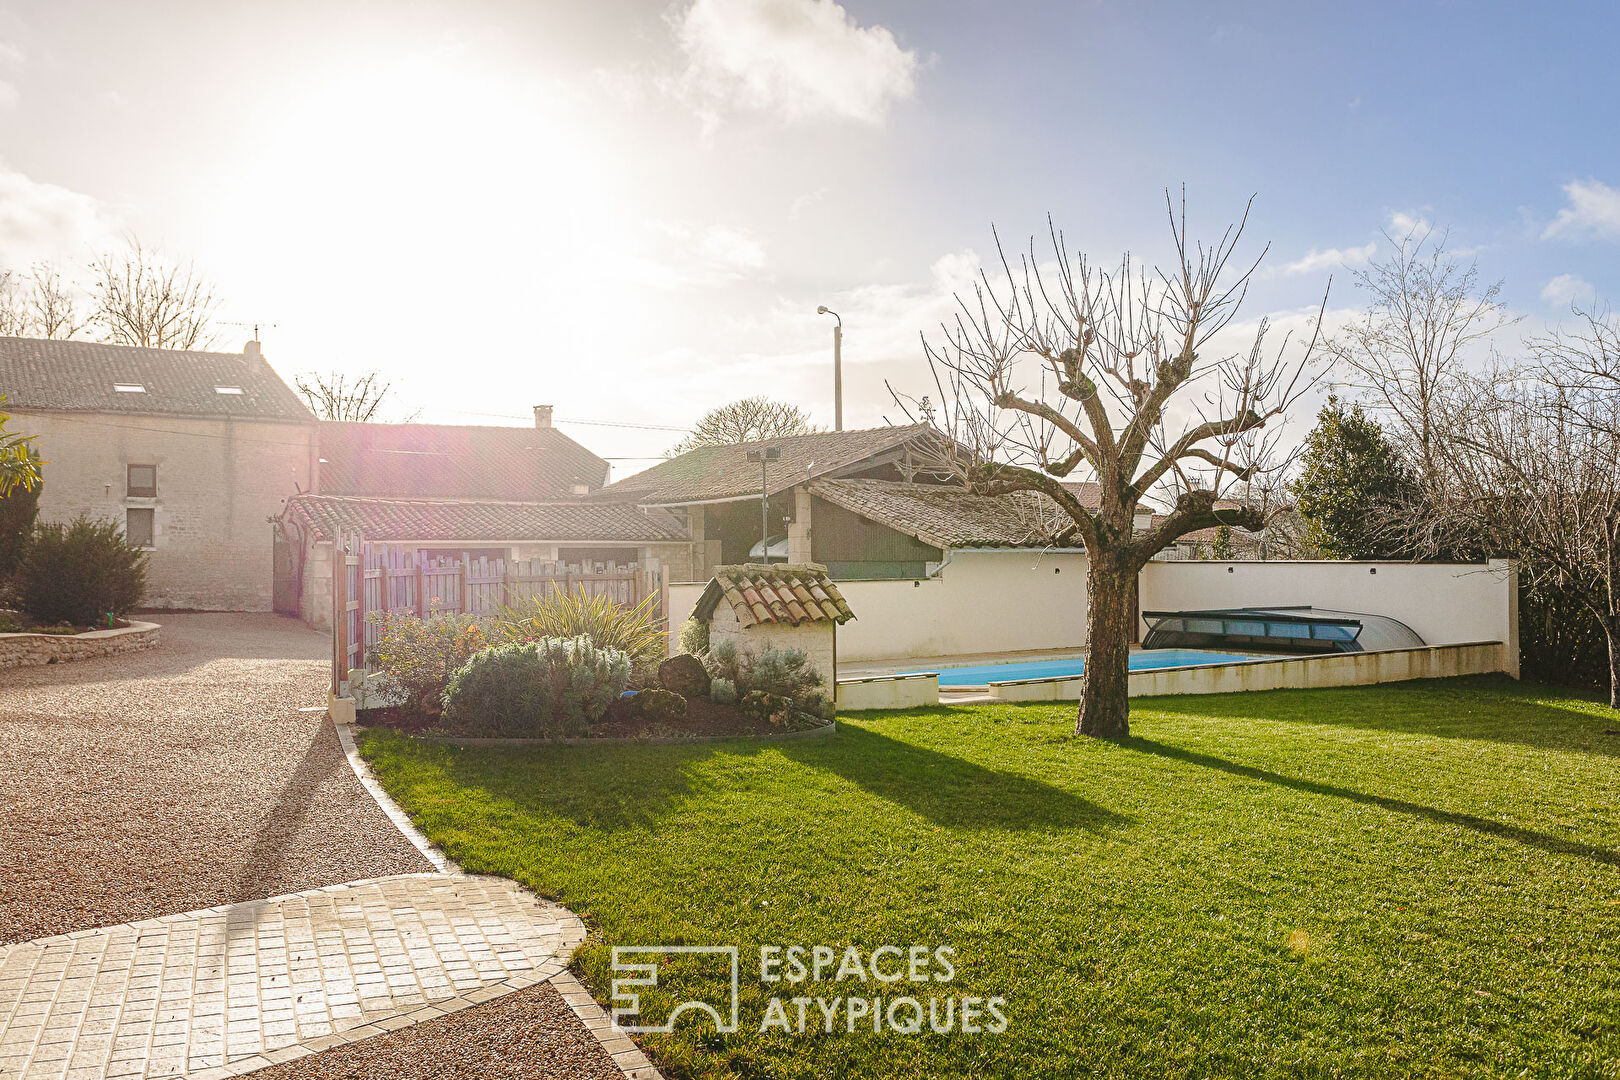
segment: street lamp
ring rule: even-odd
[[[837,322],[833,333],[835,380],[835,431],[842,431],[842,392],[841,369],[841,341],[842,333],[841,316],[824,305],[818,307],[817,313],[823,315],[833,315]]]
[[[760,450],[747,452],[747,460],[751,463],[759,463],[761,467],[761,524],[762,534],[761,545],[762,561],[768,564],[770,560],[768,540],[769,527],[768,522],[768,494],[767,463],[779,460],[781,455],[779,447],[765,447]]]

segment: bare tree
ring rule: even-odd
[[[1448,457],[1446,483],[1425,508],[1425,533],[1441,530],[1469,534],[1498,553],[1517,557],[1523,582],[1552,594],[1575,597],[1599,623],[1607,642],[1610,667],[1611,706],[1620,710],[1620,481],[1620,385],[1592,387],[1581,380],[1591,363],[1620,360],[1620,354],[1587,352],[1579,337],[1553,336],[1532,344],[1550,378],[1544,381],[1530,371],[1505,371],[1471,380],[1450,420],[1443,448]]]
[[[1498,301],[1501,284],[1481,285],[1475,264],[1464,264],[1446,251],[1447,235],[1435,236],[1433,227],[1421,226],[1400,237],[1384,234],[1394,253],[1352,274],[1358,287],[1369,293],[1368,307],[1361,317],[1328,342],[1331,354],[1356,374],[1352,384],[1376,410],[1388,415],[1392,436],[1409,456],[1422,481],[1432,482],[1442,465],[1435,448],[1440,441],[1441,413],[1462,382],[1468,350],[1513,321]]]
[[[85,328],[89,321],[80,310],[77,298],[56,267],[47,263],[36,263],[26,277],[9,270],[0,271],[0,336],[22,336],[69,339]]]
[[[15,272],[11,270],[0,270],[0,336],[27,336],[29,324],[20,282]]]
[[[309,372],[295,376],[295,387],[319,418],[326,420],[358,422],[375,421],[392,385],[383,381],[380,373],[374,370],[355,376],[348,376],[340,372],[322,373]]]
[[[701,446],[729,445],[809,433],[818,430],[810,424],[808,416],[796,405],[770,400],[762,395],[728,403],[710,411],[694,427],[690,434],[670,450],[670,457]]]
[[[132,237],[124,253],[100,256],[92,265],[95,321],[108,341],[118,344],[181,350],[209,347],[218,337],[212,321],[219,304],[213,288],[189,263],[183,266],[167,264]]]
[[[1266,490],[1251,482],[1280,464],[1276,421],[1312,383],[1316,336],[1298,353],[1285,341],[1268,351],[1266,320],[1234,351],[1225,351],[1215,337],[1232,326],[1255,266],[1227,274],[1250,211],[1210,246],[1189,241],[1184,199],[1179,211],[1166,195],[1176,261],[1170,272],[1142,272],[1127,255],[1116,271],[1101,271],[1080,254],[1071,256],[1061,231],[1049,227],[1053,261],[1041,264],[1033,241],[1014,269],[997,239],[1004,282],[982,273],[972,296],[957,296],[958,312],[939,343],[923,342],[943,406],[935,422],[943,433],[941,463],[974,490],[989,493],[1039,491],[1055,502],[1074,523],[1088,553],[1088,644],[1077,732],[1119,738],[1129,733],[1127,666],[1136,576],[1151,557],[1187,532],[1224,524],[1256,531],[1266,525],[1267,507],[1250,501],[1226,510],[1223,500]],[[1101,485],[1101,508],[1088,511],[1060,481],[1080,469]],[[1158,488],[1173,507],[1159,522],[1139,528],[1143,497]]]
[[[27,302],[27,312],[32,324],[31,332],[38,337],[68,339],[83,330],[91,321],[81,311],[73,291],[64,281],[58,267],[40,262],[33,267],[30,276],[31,286]]]

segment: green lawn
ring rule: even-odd
[[[1620,719],[1597,703],[1493,678],[1344,689],[1138,701],[1128,743],[1071,738],[1072,708],[1050,704],[926,710],[845,717],[833,738],[789,743],[466,751],[372,731],[362,745],[382,781],[432,839],[469,870],[508,875],[568,905],[595,929],[576,965],[607,1005],[610,945],[736,944],[742,947],[742,1030],[722,1037],[700,1023],[645,1043],[670,1076],[828,1077],[1072,1076],[1620,1076]],[[1007,1028],[1002,1034],[874,1034],[867,1020],[827,1035],[813,1005],[807,1033],[759,1032],[769,997],[1005,996]],[[953,946],[958,972],[948,985],[831,980],[795,986],[759,982],[760,945]],[[668,990],[722,984],[697,960],[665,965]]]

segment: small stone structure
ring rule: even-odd
[[[0,668],[44,665],[110,655],[154,647],[159,643],[160,625],[130,620],[127,627],[91,631],[75,635],[59,635],[32,633],[0,633]]]
[[[730,639],[739,649],[757,653],[765,648],[798,649],[806,653],[812,666],[823,675],[828,691],[836,684],[836,629],[856,617],[823,566],[815,564],[747,564],[719,567],[693,609],[693,617],[708,624],[710,646]]]

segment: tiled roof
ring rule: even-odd
[[[1077,498],[1082,507],[1089,510],[1097,510],[1101,508],[1102,500],[1102,491],[1100,483],[1093,481],[1061,481],[1061,485]]]
[[[282,515],[307,525],[315,540],[332,540],[342,532],[358,530],[366,541],[453,541],[476,542],[526,541],[555,542],[631,541],[638,542],[679,541],[688,539],[684,526],[668,511],[625,504],[589,502],[518,502],[392,499],[305,494],[289,497]]]
[[[709,620],[722,599],[729,604],[743,627],[775,623],[797,626],[806,622],[828,622],[843,624],[854,618],[851,609],[829,577],[824,565],[745,564],[719,567],[697,603],[693,613],[701,620]]]
[[[699,447],[606,487],[602,496],[655,504],[684,504],[760,495],[761,465],[747,461],[748,451],[775,446],[781,450],[780,460],[766,464],[767,487],[772,494],[813,478],[835,472],[918,439],[931,437],[931,428],[925,424],[839,432],[821,432],[725,446]]]
[[[606,479],[607,463],[554,428],[322,422],[319,428],[321,459],[319,489],[321,494],[460,498],[529,501],[565,499],[573,495],[576,483],[596,491]]]
[[[913,484],[873,479],[823,479],[810,484],[809,492],[846,510],[940,548],[1081,546],[1073,521],[1046,495],[1030,492],[996,495],[973,494],[957,486]]]
[[[142,348],[83,341],[0,337],[0,390],[12,408],[131,414],[245,418],[311,422],[316,418],[260,355]],[[118,391],[118,384],[140,390]]]

